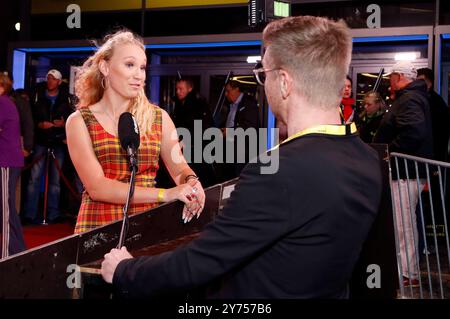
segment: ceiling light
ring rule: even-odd
[[[247,63],[258,63],[256,62],[261,61],[261,56],[248,56],[247,59]]]

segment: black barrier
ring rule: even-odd
[[[75,275],[75,266],[98,262],[104,255],[117,246],[122,221],[115,222],[82,234],[74,235],[10,257],[0,261],[0,299],[39,299],[43,298],[60,299],[74,298],[74,290],[81,287],[76,287],[76,279],[72,280],[71,275]],[[201,231],[207,223],[211,222],[219,209],[222,185],[216,185],[205,190],[206,197],[205,208],[199,218],[185,224],[181,220],[183,205],[179,202],[173,202],[162,205],[141,214],[130,216],[130,226],[126,246],[132,251],[149,246]]]

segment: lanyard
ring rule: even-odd
[[[357,131],[355,123],[344,125],[320,125],[308,128],[296,133],[285,140],[281,143],[274,147],[276,148],[283,144],[300,137],[308,134],[312,134],[316,133],[329,135],[342,136],[353,134]]]

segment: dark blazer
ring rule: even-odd
[[[362,247],[379,207],[381,192],[381,173],[377,154],[355,135],[343,136],[332,136],[320,134],[311,134],[283,144],[280,148],[278,173],[272,174],[261,174],[261,164],[257,163],[247,165],[221,214],[205,228],[200,237],[183,247],[157,256],[136,258],[122,261],[118,266],[113,277],[113,284],[117,295],[127,297],[154,297],[189,290],[220,279],[221,284],[217,290],[210,287],[208,296],[214,298],[340,298],[347,297],[347,284]]]
[[[234,121],[234,128],[243,128],[244,130],[251,127],[256,128],[260,128],[260,120],[258,107],[256,101],[253,97],[249,95],[244,93],[243,97],[239,104],[237,109],[236,114]],[[225,127],[229,111],[230,111],[230,105],[226,105],[222,110],[219,123],[219,127]]]
[[[187,128],[193,135],[194,131],[194,120],[201,120],[203,130],[212,127],[212,117],[211,112],[209,106],[205,100],[191,91],[186,97],[183,103],[176,98],[174,98],[175,106],[173,114],[173,118],[174,124],[176,128]]]

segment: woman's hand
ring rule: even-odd
[[[182,218],[185,223],[189,222],[195,215],[198,218],[203,209],[205,200],[205,196],[203,188],[198,180],[191,179],[188,182],[166,190],[166,192],[164,200],[166,201],[179,200],[185,203],[183,214]]]
[[[192,217],[191,215],[187,222],[189,222],[195,214],[197,217],[198,218],[203,210],[205,203],[205,194],[202,186],[199,180],[197,179],[189,179],[187,183],[193,187],[194,192],[192,196],[194,200],[194,206],[195,204],[194,208],[193,206],[194,212]]]

